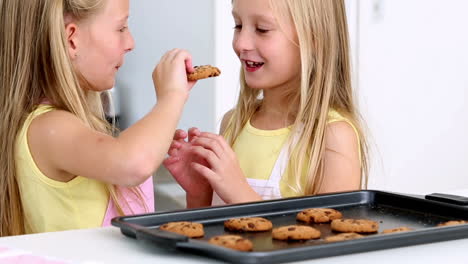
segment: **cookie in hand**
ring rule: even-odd
[[[188,73],[187,77],[189,81],[194,81],[207,78],[219,76],[221,72],[218,68],[210,65],[204,65],[202,66],[194,66],[195,71],[192,73]]]

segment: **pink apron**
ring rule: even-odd
[[[143,201],[147,207],[142,206],[139,201],[137,196],[127,188],[119,188],[122,194],[122,198],[123,198],[127,201],[128,207],[125,203],[121,203],[125,215],[141,214],[154,212],[154,197],[153,180],[150,176],[144,183],[139,186],[141,190]],[[103,226],[110,226],[112,218],[119,216],[119,215],[112,199],[109,199],[109,203],[107,209],[102,225]]]

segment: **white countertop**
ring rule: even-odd
[[[155,264],[175,263],[180,264],[205,263],[223,263],[212,259],[184,253],[167,251],[150,244],[144,243],[122,235],[119,228],[113,227],[57,232],[0,238],[0,247],[5,247],[24,250],[36,255],[52,257],[73,263],[136,263],[143,264],[148,263]],[[353,254],[295,262],[296,263],[325,264],[329,263],[340,264],[390,263],[392,264],[399,263],[468,263],[468,238],[450,241],[427,244]],[[468,196],[468,189],[450,192],[454,194]]]

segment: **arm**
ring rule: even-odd
[[[164,165],[183,189],[185,190],[186,196],[187,208],[197,208],[211,205],[213,191],[210,184],[205,178],[194,171],[191,165],[192,162],[197,162],[201,164],[207,164],[204,160],[196,157],[191,151],[192,140],[201,133],[197,128],[190,128],[188,135],[188,141],[184,141],[187,137],[187,132],[178,129],[174,135],[174,139],[168,152],[169,156],[168,158],[164,160]]]
[[[250,186],[240,167],[235,153],[230,146],[222,136],[205,132],[193,141],[193,153],[207,161],[208,167],[198,163],[192,163],[193,169],[208,180],[213,188],[223,201],[229,204],[249,202],[263,200]]]
[[[157,104],[146,116],[124,131],[117,138],[101,133],[89,128],[80,120],[70,113],[63,111],[53,111],[42,115],[33,121],[28,132],[28,138],[32,154],[39,168],[50,178],[60,181],[69,181],[76,175],[90,178],[113,184],[128,186],[135,186],[140,184],[148,178],[157,168],[161,163],[169,146],[174,132],[190,89],[195,84],[187,81],[186,71],[193,71],[190,54],[181,50],[173,50],[164,55],[153,73],[153,78],[158,99]]]
[[[192,163],[197,163],[209,166],[203,158],[197,157],[192,153],[192,141],[200,135],[200,132],[198,128],[190,128],[187,134],[184,130],[177,130],[174,135],[173,141],[168,152],[169,157],[164,160],[164,165],[183,189],[186,191],[186,198],[187,208],[197,208],[211,205],[213,192],[210,184],[206,178],[193,169]],[[221,123],[220,134],[224,132],[228,121],[232,115],[232,110],[225,114]],[[188,142],[186,140],[188,136]]]
[[[356,133],[349,123],[341,121],[339,122],[334,122],[329,124],[325,132],[325,146],[324,169],[324,178],[319,193],[339,192],[357,190],[360,188],[361,174],[361,168],[359,156],[359,150],[358,139]]]

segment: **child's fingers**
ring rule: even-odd
[[[187,137],[187,133],[186,131],[181,129],[177,129],[174,134],[174,135],[173,139],[176,140],[185,139]]]
[[[192,168],[201,175],[209,181],[210,183],[218,181],[220,178],[217,174],[210,169],[200,164],[194,162],[192,163],[191,164]]]
[[[209,132],[201,132],[199,136],[199,138],[208,138],[218,142],[219,144],[225,152],[231,148],[227,142],[224,138],[224,137],[218,134],[214,134]]]
[[[166,55],[167,55],[165,59],[169,62],[173,62],[175,59],[177,55],[180,51],[180,50],[181,49],[175,48],[171,50],[166,53]]]
[[[188,90],[190,91],[196,83],[198,81],[188,81]]]
[[[201,146],[214,152],[218,158],[221,158],[224,152],[224,150],[220,143],[216,140],[208,138],[198,137],[191,143],[195,146]]]
[[[189,73],[192,73],[196,70],[193,68],[191,56],[190,59],[186,59],[185,62],[186,71]]]
[[[178,152],[178,149],[174,148],[172,148],[168,150],[168,155],[171,156],[176,156]]]
[[[178,157],[170,157],[166,158],[163,162],[163,165],[166,166],[166,167],[171,165],[179,161],[181,159]]]
[[[195,146],[190,149],[192,149],[192,153],[197,156],[206,160],[210,168],[214,168],[219,166],[218,165],[220,161],[217,155],[212,151],[200,146]]]
[[[199,136],[201,132],[200,131],[198,128],[194,127],[193,127],[189,129],[188,134],[188,138],[189,142],[193,141],[195,138]]]
[[[182,147],[182,143],[179,141],[173,140],[171,144],[169,149],[180,149]]]
[[[174,53],[172,59],[171,57],[172,62],[174,62],[178,63],[178,62],[183,60],[186,71],[192,70],[190,71],[193,72],[194,70],[192,66],[191,67],[192,61],[192,57],[190,53],[186,50],[181,49],[177,49]],[[190,67],[189,67],[186,65],[190,65]]]

